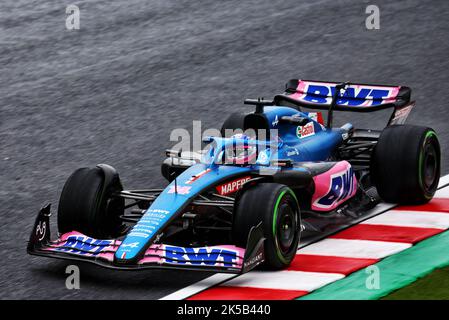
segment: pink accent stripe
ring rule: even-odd
[[[329,237],[329,238],[340,239],[354,239],[361,240],[384,241],[390,242],[413,243],[418,242],[444,231],[443,229],[429,228],[406,227],[398,226],[376,225],[360,224],[349,228]]]
[[[188,300],[291,300],[309,293],[306,291],[292,290],[270,289],[263,288],[243,287],[218,286],[199,293],[187,299]]]
[[[396,208],[395,209],[395,210],[408,211],[433,211],[440,212],[449,213],[449,199],[439,198],[434,198],[428,203],[423,205],[415,206],[400,206]]]
[[[287,270],[296,271],[316,272],[331,273],[337,273],[347,275],[360,269],[380,261],[377,259],[349,258],[344,257],[328,256],[313,255],[303,254],[297,254],[295,258],[290,265]]]

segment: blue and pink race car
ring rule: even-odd
[[[331,233],[359,218],[381,201],[405,204],[425,203],[433,197],[439,181],[440,171],[440,146],[435,132],[431,128],[403,124],[415,103],[410,100],[411,91],[409,87],[313,81],[293,79],[287,83],[285,92],[269,100],[245,100],[246,104],[255,105],[253,113],[233,113],[223,124],[221,136],[204,137],[205,149],[195,154],[174,150],[167,150],[167,158],[161,166],[162,174],[170,182],[164,189],[124,190],[117,171],[109,165],[101,164],[93,168],[79,168],[69,177],[62,191],[58,208],[58,237],[51,240],[49,223],[50,205],[43,207],[39,213],[28,246],[28,254],[89,262],[110,268],[136,270],[150,268],[176,268],[237,273],[246,272],[261,264],[267,269],[281,269],[289,266],[301,241]],[[340,127],[333,127],[333,111],[368,112],[391,108],[392,114],[384,130],[359,129],[348,123]]]

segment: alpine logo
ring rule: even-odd
[[[304,138],[311,136],[315,134],[315,131],[313,122],[310,122],[306,124],[307,125],[297,127],[297,137],[301,139]]]
[[[245,177],[241,178],[240,178],[226,183],[218,186],[216,188],[219,194],[222,195],[226,195],[231,194],[239,190],[243,185],[245,183],[251,179],[250,175]]]
[[[139,246],[139,242],[134,242],[132,243],[126,244],[122,244],[121,247],[124,248],[128,248],[126,247],[133,248],[137,248]]]

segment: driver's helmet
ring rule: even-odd
[[[236,164],[240,165],[249,164],[253,164],[256,162],[257,154],[257,145],[249,145],[248,142],[251,138],[250,136],[243,134],[236,134],[232,136],[231,135],[230,139],[234,139],[234,143],[226,148],[225,153],[225,164]]]

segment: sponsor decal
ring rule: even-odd
[[[222,245],[207,247],[188,248],[163,244],[152,244],[145,252],[144,257],[138,262],[139,264],[154,263],[162,264],[165,263],[182,265],[232,267],[237,268],[241,267],[245,249],[230,245]],[[132,253],[134,249],[139,247],[139,242],[122,243],[116,240],[102,240],[94,239],[76,232],[71,232],[63,235],[58,240],[53,242],[50,247],[45,247],[44,250],[62,252],[80,255],[97,259],[104,259],[108,261],[113,261],[114,254],[119,258],[124,259]],[[159,241],[163,234],[159,233],[156,240]],[[116,251],[121,244],[121,251]]]
[[[408,116],[412,109],[415,105],[416,104],[412,103],[400,109],[395,110],[394,116],[390,122],[390,125],[393,125],[404,124]]]
[[[302,139],[313,135],[315,134],[315,131],[313,122],[310,122],[306,124],[307,125],[297,127],[297,131],[296,133],[298,138]]]
[[[288,151],[287,152],[287,156],[299,155],[299,150],[298,152],[297,148],[293,148]]]
[[[183,195],[189,194],[190,192],[191,187],[189,186],[177,186],[176,189],[174,185],[172,186],[170,186],[170,188],[167,193],[171,194],[176,193]]]
[[[259,264],[259,263],[263,262],[263,253],[261,252],[256,255],[248,260],[249,261],[244,262],[244,267],[247,268],[252,268],[255,264]]]
[[[187,247],[189,248],[172,245],[162,244],[152,244],[146,251],[144,257],[137,264],[168,264],[180,266],[210,266],[234,268],[241,268],[245,250],[232,245],[220,245],[208,247]]]
[[[156,227],[152,226],[142,225],[143,223],[137,227],[133,228],[133,231],[137,232],[152,233],[155,228]],[[156,226],[156,223],[152,223],[155,224]]]
[[[152,214],[150,215],[155,216],[156,214],[160,214],[165,215],[170,213],[169,212],[168,210],[158,209],[151,209],[151,208],[147,210],[147,213]],[[162,215],[158,215],[160,216]]]
[[[148,234],[143,232],[135,232],[133,231],[128,234],[129,237],[147,238],[151,235]]]
[[[276,115],[274,121],[272,121],[272,125],[273,127],[277,126],[279,122],[278,117],[278,115]]]
[[[196,175],[192,176],[192,177],[184,183],[189,184],[190,184],[197,180],[212,170],[209,168],[207,169],[202,171]]]
[[[226,183],[218,186],[217,185],[216,189],[220,195],[227,195],[235,192],[239,190],[243,185],[245,183],[251,179],[250,175],[245,177],[241,178],[240,178]]]
[[[113,244],[114,240],[99,240],[95,239],[85,236],[69,236],[61,246],[53,249],[53,250],[62,251],[84,255],[95,256],[107,250],[111,250],[110,245]]]
[[[164,234],[162,231],[161,233],[157,234],[153,242],[154,243],[159,243],[160,241],[160,240]]]
[[[45,221],[41,221],[36,227],[36,236],[38,237],[38,241],[42,241],[44,239],[46,232],[46,227],[47,229],[46,223]]]
[[[210,266],[218,266],[231,267],[237,263],[239,251],[217,247],[187,248],[182,247],[165,245],[165,254],[164,258],[166,263],[175,264],[203,265]]]
[[[308,117],[317,122],[321,125],[324,125],[324,120],[321,112],[309,112],[307,113]]]
[[[328,171],[315,177],[314,176],[315,188],[315,193],[312,198],[312,209],[320,211],[329,211],[334,209],[355,194],[357,190],[357,182],[351,165],[345,161],[341,161]]]
[[[394,101],[399,91],[400,87],[390,87],[380,86],[360,85],[352,84],[346,89],[341,97],[337,100],[337,104],[343,106],[373,106]],[[297,93],[291,95],[292,98],[309,103],[324,104],[330,104],[333,95],[335,91],[335,83],[329,83],[305,81],[299,81],[297,89]]]
[[[154,232],[158,230],[163,221],[170,212],[168,210],[155,208],[149,208],[143,216],[133,228],[127,237],[132,237],[143,238],[145,239],[150,237]],[[136,248],[141,244],[138,242],[134,242],[131,248]],[[124,243],[120,248],[125,248],[130,243]],[[178,194],[181,188],[178,185]]]
[[[122,257],[124,253],[128,252],[129,253],[137,252],[141,245],[139,238],[146,239],[150,238],[154,233],[158,231],[163,222],[170,213],[168,210],[156,208],[149,208],[146,212],[142,217],[132,229],[124,241],[121,245],[117,254],[117,257]],[[178,193],[182,191],[182,187],[178,187]]]

